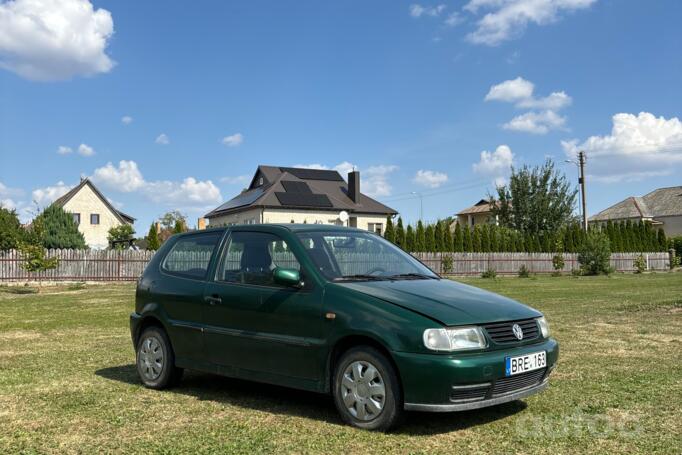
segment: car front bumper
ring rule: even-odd
[[[469,353],[461,353],[448,355],[393,352],[400,373],[404,394],[404,408],[408,410],[437,412],[449,412],[483,408],[521,399],[542,391],[548,386],[548,378],[558,359],[559,349],[557,341],[551,338],[535,343],[506,349]],[[544,350],[547,354],[547,365],[545,369],[505,378],[505,358],[532,353]]]

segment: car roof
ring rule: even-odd
[[[333,225],[294,223],[264,223],[262,224],[242,224],[227,226],[209,228],[200,231],[196,230],[187,232],[180,235],[188,235],[206,232],[222,232],[229,229],[237,229],[239,230],[248,229],[265,232],[276,230],[280,230],[284,229],[293,232],[338,232],[343,231],[369,233],[367,230],[349,227]]]

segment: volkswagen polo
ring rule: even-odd
[[[153,257],[139,281],[130,325],[139,376],[145,386],[158,390],[177,384],[185,368],[323,393],[331,394],[343,421],[360,428],[386,431],[398,422],[404,410],[446,412],[475,409],[520,399],[544,390],[558,357],[558,343],[550,337],[548,323],[540,312],[508,298],[442,278],[406,252],[372,232],[330,225],[240,225],[172,236]]]

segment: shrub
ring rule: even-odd
[[[40,222],[42,226],[41,229],[41,240],[42,244],[45,248],[78,249],[86,249],[86,244],[83,235],[79,230],[73,214],[67,212],[61,207],[55,204],[53,204],[48,207],[34,220],[33,224]]]
[[[556,273],[560,274],[563,269],[565,265],[565,261],[562,253],[559,252],[553,256],[552,261],[553,267]]]
[[[670,267],[672,269],[676,269],[674,268],[680,267],[681,261],[681,260],[680,256],[675,255],[677,256],[673,257]]]
[[[453,271],[453,267],[454,263],[453,258],[451,255],[446,255],[442,257],[441,264],[442,273],[446,273],[444,274],[450,273]]]
[[[578,256],[578,262],[580,263],[582,273],[586,275],[591,275],[608,274],[612,272],[609,261],[611,254],[609,240],[605,233],[595,230],[587,233],[583,242],[579,249]]]
[[[22,231],[21,224],[18,218],[16,211],[3,208],[0,203],[0,251],[16,249],[22,237]]]
[[[636,270],[637,271],[635,272],[640,274],[647,270],[647,267],[646,260],[642,254],[641,254],[634,260],[633,264]]]
[[[519,268],[518,273],[519,278],[526,278],[530,277],[530,273],[528,269],[524,264]]]
[[[482,278],[493,279],[495,279],[497,275],[496,270],[491,268],[483,272],[481,275]]]
[[[578,277],[582,276],[583,273],[581,269],[572,269],[571,271],[571,275],[574,277]]]

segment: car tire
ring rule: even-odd
[[[359,346],[346,351],[336,363],[332,391],[335,404],[344,422],[359,428],[374,431],[388,431],[401,420],[403,413],[403,405],[402,394],[396,370],[386,356],[376,349],[369,346]]]
[[[162,389],[178,384],[183,374],[183,369],[176,367],[173,349],[169,339],[165,331],[159,327],[153,326],[145,329],[139,337],[136,350],[136,365],[138,374],[144,386],[153,389]]]

